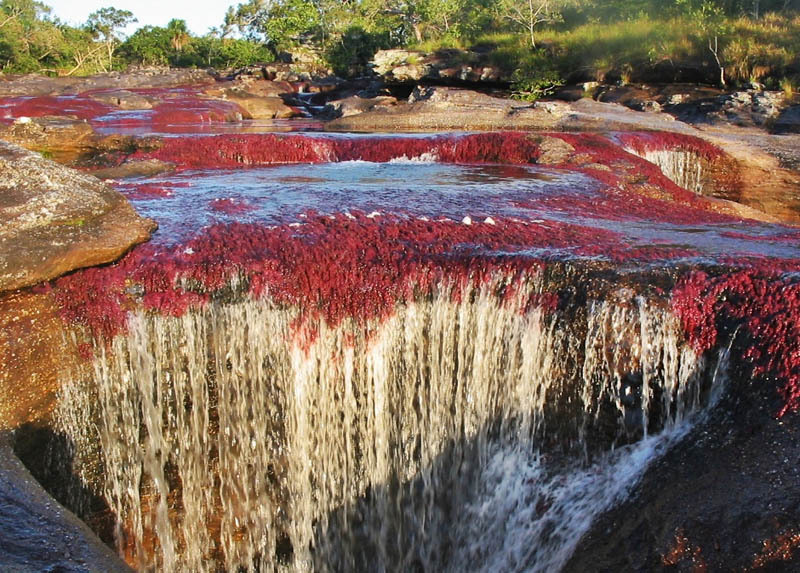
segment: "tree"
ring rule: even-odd
[[[700,36],[707,45],[708,49],[712,55],[718,68],[720,84],[726,87],[725,68],[721,55],[720,39],[727,33],[728,25],[723,8],[712,0],[676,0],[676,3],[694,23]]]
[[[168,23],[166,28],[170,35],[170,42],[173,48],[177,52],[181,52],[186,45],[190,42],[191,38],[186,21],[181,19],[171,19]]]
[[[535,30],[541,24],[558,22],[562,20],[562,8],[563,2],[556,0],[499,0],[499,7],[502,16],[524,30],[528,36],[532,50],[536,49]]]
[[[224,18],[223,29],[223,37],[227,37],[236,32],[248,40],[265,43],[269,40],[265,36],[267,21],[269,17],[269,12],[273,4],[272,0],[248,0],[248,2],[229,7]]]
[[[172,37],[170,31],[166,28],[150,26],[144,26],[132,34],[119,48],[119,54],[127,62],[149,65],[167,65],[171,54],[172,44]]]
[[[106,50],[107,64],[104,71],[110,70],[113,64],[113,56],[117,46],[121,43],[120,33],[123,28],[130,24],[138,21],[130,11],[117,9],[112,7],[106,7],[90,14],[86,24],[87,29],[98,39],[102,42]]]

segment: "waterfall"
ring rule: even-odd
[[[511,295],[500,296],[504,277],[462,290],[449,285],[397,306],[390,316],[362,324],[348,319],[335,326],[264,298],[215,303],[177,318],[139,311],[130,314],[127,334],[97,345],[90,374],[66,382],[56,411],[62,431],[71,438],[84,480],[103,496],[115,518],[118,551],[137,568],[163,571],[316,570],[551,570],[562,565],[594,516],[625,494],[653,457],[681,434],[686,418],[707,400],[712,382],[708,369],[683,340],[678,322],[664,305],[624,290],[569,313],[527,305],[542,288],[540,276],[528,276]]]
[[[704,180],[704,172],[701,159],[695,152],[678,149],[668,149],[637,151],[631,148],[625,148],[625,150],[657,166],[668,179],[683,188],[702,195],[705,189]]]

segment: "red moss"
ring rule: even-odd
[[[209,206],[212,210],[231,215],[247,213],[253,210],[254,206],[247,202],[241,199],[231,198],[218,198],[209,202]]]
[[[247,114],[238,104],[228,101],[205,99],[194,97],[182,97],[164,101],[153,108],[152,117],[152,124],[155,126],[185,124],[212,123],[220,123],[240,120]]]
[[[786,562],[790,562],[796,559],[800,548],[800,532],[791,529],[782,533],[771,539],[764,540],[761,552],[755,557],[749,570],[767,570],[771,564],[781,561]],[[779,563],[776,569],[780,569]]]
[[[539,208],[567,213],[583,218],[596,218],[612,221],[646,220],[679,225],[697,225],[721,223],[730,223],[740,220],[731,216],[651,197],[626,190],[610,188],[601,193],[589,195],[569,194],[563,193],[555,195],[533,198],[527,201],[521,201],[514,203],[520,207],[534,209]]]
[[[531,268],[538,268],[542,262],[520,252],[532,248],[560,248],[591,257],[618,238],[615,233],[555,222],[534,224],[512,221],[467,225],[453,221],[426,221],[387,216],[373,219],[357,213],[354,218],[311,215],[304,225],[272,227],[238,223],[214,226],[182,245],[160,250],[151,244],[137,248],[116,264],[77,272],[56,281],[56,295],[63,308],[65,319],[87,325],[96,335],[109,337],[124,330],[126,311],[138,304],[169,314],[179,314],[187,308],[203,304],[211,294],[227,287],[234,277],[240,277],[253,296],[269,295],[277,303],[300,306],[308,316],[319,316],[334,325],[347,316],[360,320],[387,315],[397,302],[426,294],[444,282],[465,286],[487,280],[498,273],[519,278]]]
[[[182,168],[193,168],[216,169],[240,167],[244,165],[264,165],[294,163],[316,163],[331,160],[333,156],[333,147],[332,140],[328,139],[267,134],[263,135],[246,134],[240,135],[205,136],[187,138],[179,137],[165,139],[157,151],[137,153],[137,157],[154,158],[173,163]]]
[[[116,183],[114,187],[124,194],[128,199],[135,200],[145,200],[150,199],[171,197],[174,193],[172,188],[182,186],[177,184],[171,184],[168,186],[156,183]]]
[[[456,137],[340,138],[261,134],[229,135],[166,139],[159,150],[139,154],[139,156],[169,161],[183,168],[230,168],[245,165],[260,165],[358,160],[383,162],[402,157],[411,158],[429,154],[446,163],[503,163],[522,164],[535,163],[540,153],[538,145],[527,135],[519,133],[489,133]]]
[[[137,154],[137,158],[154,158],[173,163],[182,168],[233,168],[244,166],[358,160],[383,162],[402,157],[410,158],[429,155],[444,163],[478,164],[483,163],[536,164],[541,151],[535,139],[526,134],[513,132],[425,138],[413,137],[380,137],[338,138],[264,134],[228,135],[166,139],[159,150]],[[680,187],[666,177],[656,165],[626,151],[610,138],[595,134],[549,134],[572,145],[576,150],[559,168],[573,172],[581,171],[616,192],[627,192],[633,208],[648,212],[651,218],[655,206],[659,215],[682,223],[711,222],[716,205],[707,199]],[[719,216],[719,221],[732,221],[731,217]],[[610,211],[619,212],[615,205]]]
[[[591,174],[597,178],[607,178],[609,185],[633,190],[644,185],[650,186],[649,193],[656,193],[663,199],[694,208],[709,209],[709,201],[679,186],[667,178],[656,165],[628,152],[611,138],[596,134],[563,134],[549,134],[572,145],[575,149],[571,164],[578,160],[584,165],[577,165],[585,169],[592,169]],[[605,172],[601,169],[593,168],[593,164],[610,168],[612,172]],[[623,134],[617,134],[618,139]]]
[[[781,382],[780,392],[785,403],[779,414],[800,409],[800,282],[776,272],[769,272],[764,269],[747,269],[714,277],[702,272],[694,272],[682,281],[673,292],[672,305],[693,347],[702,353],[729,339],[737,329],[743,342],[736,341],[743,349],[743,357],[752,364],[753,377],[776,376]]]
[[[37,96],[35,97],[16,97],[0,98],[0,107],[1,120],[8,123],[17,118],[24,117],[63,116],[75,116],[79,119],[89,120],[109,113],[115,108],[86,97],[76,96]]]
[[[631,149],[638,153],[667,150],[678,150],[692,153],[709,161],[713,161],[724,156],[724,152],[718,147],[703,139],[688,135],[671,132],[662,131],[652,132],[627,132],[616,134],[615,138],[623,147]]]
[[[746,233],[731,231],[727,231],[720,233],[721,236],[734,239],[742,239],[748,241],[768,242],[794,244],[800,244],[800,231],[788,231],[781,233],[761,235],[754,235]]]

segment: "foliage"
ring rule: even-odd
[[[525,60],[520,68],[516,69],[512,75],[512,97],[525,101],[534,101],[551,94],[559,87],[564,84],[564,80],[552,61],[544,50],[539,50]]]
[[[137,20],[130,11],[117,9],[112,7],[106,7],[98,10],[89,15],[86,25],[86,29],[97,39],[101,42],[105,49],[105,59],[98,60],[102,68],[102,71],[108,71],[113,67],[114,61],[114,53],[117,47],[121,42],[120,31],[130,23],[135,23]]]
[[[415,47],[428,51],[449,47],[483,46],[490,59],[514,77],[516,91],[535,97],[563,78],[574,81],[632,78],[649,69],[695,69],[707,74],[705,80],[745,82],[757,81],[776,86],[782,77],[800,77],[800,0],[261,0],[247,0],[231,6],[219,28],[199,37],[191,34],[184,20],[175,19],[164,27],[143,26],[125,40],[120,31],[136,17],[130,12],[113,8],[98,9],[81,27],[69,26],[52,17],[48,6],[34,0],[0,0],[0,69],[7,73],[87,74],[134,65],[234,67],[272,60],[283,51],[294,52],[300,47],[321,55],[339,75],[363,74],[376,50],[397,47]]]

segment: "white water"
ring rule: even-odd
[[[681,150],[666,150],[646,151],[641,153],[629,148],[625,148],[628,152],[638,156],[657,166],[667,178],[679,186],[696,193],[703,194],[704,188],[704,176],[702,162],[697,154]]]
[[[681,341],[677,321],[665,309],[621,291],[612,301],[589,304],[584,323],[521,308],[524,297],[503,305],[495,296],[501,278],[455,301],[447,289],[425,300],[399,307],[391,317],[364,330],[346,322],[333,329],[320,321],[314,343],[303,344],[294,329],[297,309],[276,308],[267,300],[220,304],[177,318],[140,313],[131,316],[129,335],[115,339],[108,353],[99,346],[92,376],[67,386],[58,407],[63,430],[72,437],[88,483],[104,467],[100,490],[116,517],[119,549],[135,566],[163,571],[266,570],[283,567],[293,570],[555,570],[563,564],[596,515],[621,498],[656,455],[683,432],[682,422],[701,400],[703,366]],[[607,453],[609,447],[646,434],[648,425],[659,434]],[[528,293],[540,287],[534,276],[520,289]],[[96,434],[86,419],[97,419]]]

